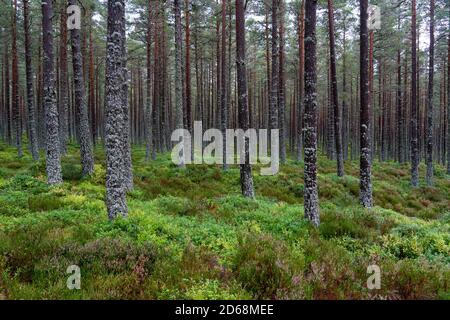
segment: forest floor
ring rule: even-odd
[[[160,155],[156,161],[145,163],[143,147],[133,149],[134,190],[128,194],[129,218],[108,222],[104,201],[104,151],[97,147],[94,177],[81,178],[78,152],[76,146],[70,146],[68,155],[62,159],[64,183],[56,187],[46,186],[44,159],[34,164],[28,154],[18,160],[14,148],[0,144],[0,299],[322,299],[391,299],[450,298],[450,179],[442,167],[436,167],[435,188],[426,187],[421,179],[421,188],[411,189],[409,185],[409,166],[390,162],[373,164],[374,199],[375,207],[369,211],[358,206],[358,162],[345,162],[346,177],[340,179],[335,173],[335,162],[319,157],[319,185],[321,224],[316,230],[303,218],[303,166],[289,160],[277,176],[259,176],[259,170],[253,170],[257,200],[247,200],[240,196],[239,171],[235,166],[224,173],[219,166],[195,165],[183,170],[172,164],[168,155]],[[66,283],[69,275],[66,271],[71,264],[81,268],[81,290],[68,290]],[[381,290],[367,289],[368,266],[376,264],[381,268]],[[425,168],[421,165],[421,177]]]

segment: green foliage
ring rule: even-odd
[[[335,174],[334,162],[319,156],[319,179],[321,226],[315,230],[303,217],[303,167],[289,159],[277,176],[263,177],[254,171],[257,199],[247,199],[240,196],[238,168],[234,165],[224,173],[219,166],[189,166],[184,170],[173,166],[168,155],[159,155],[157,160],[146,164],[142,148],[133,149],[135,188],[128,193],[129,217],[108,221],[104,203],[105,185],[104,153],[99,147],[96,151],[96,164],[93,176],[82,178],[76,146],[69,146],[69,154],[63,158],[64,184],[51,188],[46,184],[44,160],[34,164],[28,155],[18,162],[13,148],[0,148],[0,162],[7,164],[0,169],[0,297],[14,299],[277,299],[394,299],[449,298],[450,274],[450,183],[438,166],[434,188],[410,189],[408,167],[395,164],[374,163],[374,186],[375,208],[367,211],[358,205],[359,190],[358,163],[345,163],[347,175],[341,178]],[[66,288],[66,268],[73,264],[80,265],[82,274],[82,289],[71,291]],[[378,264],[382,271],[382,290],[371,291],[366,288],[367,267],[372,264]]]

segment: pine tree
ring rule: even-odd
[[[419,183],[419,174],[418,170],[419,162],[418,130],[418,116],[417,93],[417,47],[416,4],[416,0],[412,0],[412,21],[411,28],[412,38],[411,42],[412,44],[411,63],[412,67],[411,72],[411,113],[410,111],[411,127],[410,140],[411,146],[411,184],[413,187],[417,187]]]
[[[176,128],[180,129],[184,128],[183,103],[183,97],[182,93],[183,89],[182,72],[182,36],[181,15],[180,0],[173,0],[173,7],[175,19],[175,114]],[[183,153],[184,154],[180,155],[181,160],[180,167],[184,167],[186,154],[183,149]]]
[[[317,226],[320,224],[317,182],[317,89],[317,71],[316,67],[317,63],[316,51],[317,39],[316,41],[317,0],[305,0],[305,93],[305,107],[304,134],[305,156],[304,181],[305,181],[304,196],[304,203],[305,217],[311,221],[313,225]]]
[[[67,144],[69,136],[68,127],[68,102],[68,74],[67,51],[67,15],[65,6],[61,6],[60,23],[60,46],[59,55],[60,53],[59,64],[60,79],[59,86],[59,113],[60,135],[60,145],[62,154],[67,154]]]
[[[43,95],[45,115],[46,141],[46,164],[47,180],[50,185],[58,184],[62,182],[62,177],[60,155],[59,130],[58,110],[56,104],[55,79],[54,54],[53,49],[53,28],[52,23],[54,15],[52,1],[42,0],[42,21],[43,43]]]
[[[434,22],[435,10],[435,0],[430,0],[430,38],[429,61],[429,66],[428,89],[428,95],[426,107],[426,116],[427,120],[426,133],[426,164],[427,168],[426,173],[426,181],[428,186],[433,186],[433,96],[434,92],[433,88],[434,84],[434,48],[435,44],[434,33],[434,28],[435,20]]]
[[[249,130],[249,117],[248,102],[247,81],[246,58],[245,22],[245,10],[243,0],[236,0],[236,62],[237,70],[238,92],[238,109],[239,127],[245,131]],[[249,140],[246,136],[244,148],[245,158],[245,163],[240,165],[240,178],[242,194],[246,197],[253,198],[254,196],[254,191],[252,175],[252,169],[249,156]]]
[[[279,85],[278,81],[279,75],[279,59],[278,36],[278,4],[279,0],[272,0],[271,13],[271,48],[272,52],[271,75],[271,84],[270,89],[271,89],[269,114],[270,121],[269,125],[270,129],[279,129],[278,108],[278,89]]]
[[[125,52],[125,5],[124,0],[108,0],[107,44],[105,78],[105,137],[106,159],[106,202],[109,218],[114,219],[119,216],[127,216],[128,212],[126,197],[126,176],[125,161],[126,153],[124,149],[124,132],[127,127],[125,123],[126,119],[124,110],[127,99],[124,99],[124,83],[127,80],[124,78]]]
[[[19,100],[19,76],[18,65],[17,42],[17,0],[14,0],[13,12],[12,23],[12,82],[12,119],[13,129],[15,136],[15,143],[17,150],[19,159],[23,156],[22,145],[22,139],[20,111]]]
[[[146,95],[145,118],[145,128],[146,150],[146,161],[149,161],[151,155],[154,148],[153,142],[152,113],[152,102],[151,81],[152,77],[151,68],[151,44],[152,36],[151,19],[152,7],[151,5],[152,1],[150,0],[148,2],[148,13],[146,45]]]
[[[447,88],[447,174],[449,174],[450,176],[450,29],[449,27],[448,44],[448,57],[447,55],[448,60],[447,62],[448,70],[447,75],[448,73]],[[450,9],[449,11],[449,21],[450,19]]]
[[[333,2],[332,0],[328,0],[328,23],[329,31],[330,53],[330,65],[331,87],[333,111],[334,119],[333,118],[334,127],[335,149],[336,153],[337,167],[337,175],[341,178],[344,174],[342,143],[341,116],[341,111],[339,107],[339,103],[337,85],[336,58],[335,46],[334,23],[334,15]]]
[[[227,20],[226,19],[227,4],[227,0],[222,0],[221,13],[221,73],[220,84],[221,82],[220,91],[220,110],[221,128],[223,136],[223,170],[227,169],[226,152],[226,136],[225,132],[228,126],[228,115],[229,111],[228,109],[227,92],[228,88],[227,79],[227,72],[228,68],[226,50],[226,40],[227,36],[226,27]]]
[[[31,44],[30,31],[29,3],[29,0],[24,0],[23,3],[24,28],[25,56],[26,79],[27,109],[29,134],[29,138],[30,150],[34,161],[39,160],[39,149],[38,142],[35,103],[33,80],[32,52]]]
[[[94,160],[92,146],[91,133],[89,123],[87,106],[86,101],[85,89],[83,81],[84,77],[83,74],[80,30],[76,29],[71,29],[71,38],[72,60],[74,88],[74,102],[77,115],[78,123],[77,129],[80,146],[80,150],[82,169],[82,175],[91,175],[94,170]],[[75,4],[77,0],[69,0],[69,4]]]
[[[368,0],[360,0],[360,201],[363,206],[367,208],[372,208],[372,193],[371,170],[371,145],[369,105],[369,78],[368,74],[369,68],[368,45]]]
[[[281,163],[285,163],[286,159],[286,135],[285,112],[286,105],[285,101],[286,97],[285,68],[285,33],[284,29],[285,7],[284,0],[279,0],[280,9],[279,12],[279,88],[278,99],[279,115],[280,141],[280,159]]]

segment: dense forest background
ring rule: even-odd
[[[381,9],[381,29],[367,28],[368,1],[263,0],[75,1],[0,0],[0,161],[0,298],[256,298],[279,299],[308,298],[373,298],[392,299],[449,298],[450,286],[450,96],[450,5],[447,0],[393,0],[371,1]],[[194,121],[201,121],[204,131],[210,128],[280,129],[280,174],[261,177],[257,165],[174,165],[170,158],[172,132],[179,127],[192,131]],[[72,264],[79,265],[86,275],[83,291],[69,291],[65,287],[65,269]],[[366,287],[368,265],[380,265],[383,273],[381,290],[372,291]],[[81,8],[81,30],[68,28],[67,6],[75,4]]]

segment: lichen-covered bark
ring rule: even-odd
[[[127,216],[128,212],[126,197],[125,171],[124,167],[125,163],[124,137],[124,130],[126,130],[124,109],[123,105],[127,99],[123,99],[124,93],[124,84],[127,80],[124,76],[124,52],[125,40],[124,36],[125,28],[125,7],[124,0],[108,0],[107,39],[107,45],[105,75],[105,137],[106,159],[106,204],[109,218],[114,219],[119,216]]]
[[[78,125],[77,127],[80,146],[80,150],[82,169],[83,175],[89,175],[93,173],[94,167],[94,159],[93,155],[91,135],[88,116],[84,83],[82,60],[80,30],[72,29],[71,34],[72,62],[73,68],[74,90],[74,100],[78,121]],[[77,0],[70,0],[68,4],[75,4]]]
[[[8,144],[11,144],[11,123],[10,100],[10,84],[9,61],[8,43],[6,43],[4,50],[5,50],[4,57],[4,90],[6,115],[5,117],[6,139]]]
[[[404,152],[403,137],[403,128],[404,122],[402,104],[403,106],[402,95],[402,90],[401,57],[401,53],[400,48],[397,52],[397,81],[396,100],[397,122],[397,159],[400,164],[404,162],[403,156]]]
[[[433,91],[434,81],[434,47],[435,43],[434,34],[434,28],[435,20],[434,22],[435,8],[435,0],[430,0],[430,40],[429,63],[428,92],[428,97],[426,107],[426,123],[427,121],[426,130],[426,164],[427,168],[426,173],[426,181],[428,186],[433,186],[433,97],[434,89]]]
[[[278,4],[279,0],[272,0],[271,15],[271,34],[272,38],[271,41],[272,58],[271,79],[271,84],[270,105],[269,109],[270,119],[270,129],[279,129],[278,108],[278,90],[279,82],[278,84],[279,72],[279,59],[278,36]]]
[[[245,13],[243,0],[236,0],[236,56],[237,74],[238,96],[238,116],[240,128],[247,132],[249,125],[249,115],[247,95],[246,55],[245,54],[246,47],[245,38]],[[245,137],[245,144],[244,148],[245,154],[245,163],[240,165],[240,178],[242,194],[246,197],[254,198],[254,191],[252,175],[252,169],[249,157],[249,139]]]
[[[34,100],[33,75],[32,58],[32,52],[30,34],[29,4],[29,0],[24,0],[23,3],[24,25],[25,58],[26,78],[27,109],[28,118],[29,142],[31,154],[34,161],[39,160],[39,149],[37,135],[36,116],[36,112]]]
[[[329,32],[330,54],[330,66],[331,94],[332,98],[331,102],[333,106],[333,115],[335,147],[337,164],[337,175],[341,177],[344,175],[344,166],[343,161],[342,142],[341,119],[341,111],[339,107],[339,103],[337,85],[336,58],[334,27],[334,15],[333,2],[332,0],[328,0],[328,18]]]
[[[146,152],[146,161],[149,161],[152,153],[153,146],[152,121],[152,103],[151,80],[151,32],[151,0],[148,0],[148,11],[147,32],[146,55],[147,53],[146,70],[147,68],[146,81],[146,94],[145,117],[145,130]]]
[[[368,46],[368,28],[367,24],[368,18],[368,0],[361,0],[360,3],[360,201],[363,206],[367,208],[372,208],[372,193],[371,170],[371,145],[370,126],[369,103],[369,80],[368,71],[369,67]]]
[[[417,47],[416,4],[416,0],[412,0],[412,22],[411,26],[412,36],[412,45],[411,62],[412,66],[411,73],[411,110],[410,114],[411,120],[410,144],[411,152],[411,184],[413,187],[417,187],[419,183],[419,168],[418,170],[419,162],[418,130],[418,116],[417,93]]]
[[[222,0],[221,15],[221,72],[220,101],[220,110],[221,128],[223,136],[223,145],[226,146],[226,137],[225,132],[227,128],[228,124],[228,111],[227,90],[228,92],[227,75],[228,65],[226,53],[226,25],[227,21],[226,18],[227,0]],[[224,146],[223,151],[223,169],[227,169],[226,156],[226,149]]]
[[[297,149],[296,160],[301,162],[303,153],[303,108],[304,102],[303,98],[304,88],[304,56],[305,52],[304,43],[304,21],[305,1],[302,1],[299,17],[299,73],[298,103],[297,116],[297,131],[296,135],[297,141]]]
[[[175,124],[177,129],[181,129],[184,127],[183,110],[182,92],[183,88],[182,77],[182,43],[181,12],[180,4],[180,0],[174,0],[173,7],[174,11],[175,21]],[[180,156],[182,160],[179,167],[184,167],[184,154]]]
[[[317,39],[316,41],[316,20],[317,0],[305,0],[305,70],[305,98],[304,131],[305,158],[304,177],[305,184],[304,193],[304,210],[305,218],[309,219],[317,227],[320,223],[317,182],[317,85],[317,72],[316,67],[317,63],[316,52]]]
[[[60,140],[61,154],[66,154],[67,150],[67,144],[69,135],[68,128],[68,80],[67,47],[67,18],[66,7],[62,6],[61,12],[60,27],[60,54],[59,65],[60,71],[59,94],[59,106]]]
[[[20,113],[19,98],[19,77],[18,66],[17,43],[17,0],[14,0],[14,4],[12,22],[12,117],[13,129],[15,136],[15,143],[17,150],[19,158],[23,156],[22,143],[21,135],[22,136]]]
[[[122,62],[122,80],[123,78],[122,87],[122,111],[124,115],[124,128],[122,134],[122,146],[124,154],[124,182],[126,190],[131,190],[133,187],[133,183],[132,162],[131,155],[130,122],[130,112],[128,102],[128,90],[129,84],[127,64],[126,30],[125,21],[125,17],[123,17],[123,28],[120,29],[122,38],[122,52],[121,56]],[[123,1],[124,5],[125,5],[125,0]]]
[[[285,11],[285,7],[284,0],[279,0],[280,9],[279,12],[279,19],[280,23],[279,32],[279,91],[278,95],[279,113],[280,142],[280,159],[281,163],[285,163],[286,159],[286,136],[285,111],[286,105],[285,100],[285,73],[284,69],[285,59],[285,54],[284,52],[285,48],[284,25]]]
[[[54,16],[52,1],[42,0],[42,20],[43,42],[43,95],[45,114],[46,142],[46,168],[48,183],[51,185],[62,183],[62,178],[60,156],[59,127],[58,111],[56,106],[55,77],[53,42],[53,33],[52,20]]]

